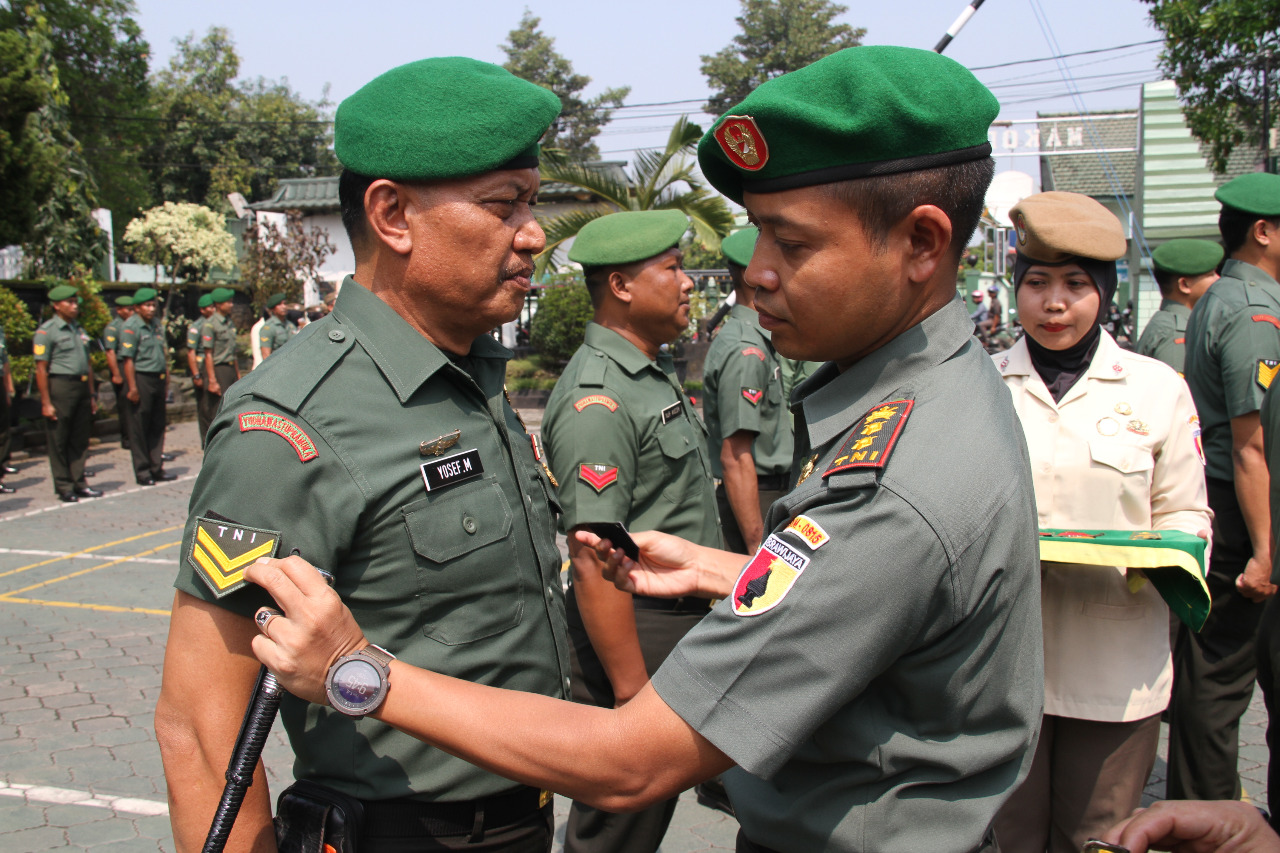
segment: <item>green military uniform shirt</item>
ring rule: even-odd
[[[1280,284],[1255,266],[1229,258],[1222,267],[1222,277],[1211,285],[1192,312],[1188,322],[1185,373],[1201,423],[1207,477],[1234,481],[1230,419],[1258,411],[1265,393],[1280,366]]]
[[[705,430],[678,383],[670,355],[661,354],[655,362],[615,331],[589,322],[584,343],[570,361],[552,393],[544,415],[542,433],[550,465],[558,481],[565,530],[586,522],[622,522],[635,531],[661,530],[703,545],[719,547],[721,540],[709,462],[705,455]]]
[[[559,555],[554,538],[556,498],[517,414],[505,401],[503,383],[509,352],[486,335],[476,339],[467,357],[450,357],[431,344],[379,298],[348,277],[331,315],[307,327],[286,350],[234,385],[211,425],[202,468],[191,498],[176,588],[248,617],[268,599],[252,586],[217,597],[195,566],[241,571],[262,547],[283,557],[296,549],[305,559],[336,575],[335,587],[369,639],[409,664],[482,684],[565,698],[570,673]],[[359,720],[285,695],[280,712],[296,754],[295,774],[367,800],[411,796],[437,800],[467,800],[509,791],[514,784],[369,718]]]
[[[118,353],[119,358],[131,358],[135,360],[135,371],[142,373],[162,374],[166,371],[167,355],[163,329],[158,321],[148,322],[143,319],[140,313],[135,313],[126,321],[120,334]]]
[[[64,320],[56,315],[39,326],[33,339],[33,350],[35,361],[47,361],[50,375],[65,376],[78,376],[87,379],[89,368],[88,338],[78,324]]]
[[[7,344],[3,326],[4,325],[0,324],[0,369],[2,369],[9,364],[9,355],[7,349]]]
[[[186,346],[190,350],[198,357],[203,355],[202,336],[201,330],[205,319],[202,317],[192,322],[188,328],[186,338]]]
[[[810,376],[820,367],[822,363],[787,358],[779,356],[779,363],[782,380],[783,396],[784,402],[789,406],[794,389]]]
[[[732,593],[684,638],[650,682],[668,706],[739,765],[723,776],[744,833],[753,843],[788,853],[811,851],[898,853],[971,853],[979,847],[998,808],[1029,769],[1044,696],[1036,509],[1026,447],[1009,393],[973,333],[967,313],[958,299],[841,373],[829,362],[810,378],[797,411],[796,440],[805,478],[772,508],[765,522],[767,540],[744,570]],[[957,450],[956,436],[983,435],[997,452],[971,455]]]
[[[259,331],[258,338],[258,343],[261,348],[268,349],[274,354],[287,343],[295,331],[281,319],[273,315],[266,319]]]
[[[235,363],[236,329],[229,316],[216,312],[206,319],[202,327],[202,351],[212,351],[214,365],[231,365]]]
[[[791,420],[783,390],[781,370],[769,336],[759,324],[758,313],[752,308],[736,304],[708,350],[704,370],[704,411],[708,434],[708,451],[714,477],[723,478],[721,447],[726,437],[743,430],[755,433],[752,448],[757,475],[787,474],[791,469],[793,444]]]
[[[1168,299],[1163,299],[1159,310],[1149,320],[1138,342],[1137,353],[1162,361],[1180,374],[1184,374],[1186,332],[1191,310],[1181,303]]]
[[[102,335],[102,345],[105,352],[117,352],[119,344],[120,337],[125,321],[116,314],[104,328]]]

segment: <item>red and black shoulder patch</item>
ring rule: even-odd
[[[822,474],[823,478],[844,470],[859,468],[883,468],[887,461],[914,404],[914,400],[899,400],[880,404],[865,415],[857,423],[843,446],[830,465]]]
[[[582,463],[579,468],[579,478],[592,487],[598,494],[617,481],[618,475],[618,467],[596,463]]]
[[[753,346],[748,346],[741,351],[741,355],[750,357],[751,356],[759,358],[762,362],[767,360],[767,357],[764,351],[757,347]]]
[[[753,406],[757,406],[763,397],[763,390],[744,387],[741,390],[743,398],[747,400]]]
[[[599,405],[604,407],[611,412],[615,412],[618,408],[618,403],[608,396],[601,394],[594,394],[583,397],[574,403],[574,408],[580,413],[589,406],[594,405]]]
[[[239,427],[242,432],[260,430],[272,432],[282,437],[293,447],[301,462],[307,462],[316,458],[319,454],[315,444],[308,434],[293,421],[280,415],[266,412],[244,412],[239,417]]]

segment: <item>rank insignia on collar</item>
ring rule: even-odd
[[[824,479],[837,472],[855,468],[883,468],[894,446],[914,404],[914,400],[899,400],[881,404],[866,414],[857,423],[839,453],[822,475]]]
[[[601,493],[606,488],[616,482],[618,475],[618,468],[614,466],[608,466],[596,463],[582,463],[579,468],[579,478],[592,487],[597,493]]]
[[[1280,319],[1274,316],[1266,314],[1256,314],[1251,316],[1251,320],[1254,322],[1263,322],[1268,323],[1280,330]]]
[[[758,126],[751,116],[727,116],[713,134],[715,138],[730,161],[739,168],[749,171],[758,171],[766,165],[769,155],[767,144]]]
[[[1130,419],[1126,425],[1127,430],[1138,435],[1145,436],[1149,434],[1149,428],[1146,423],[1138,419]]]
[[[503,391],[504,399],[525,433],[528,433],[528,427],[519,411],[515,406],[505,385]]]
[[[770,535],[743,570],[735,585],[733,592],[733,610],[736,615],[744,617],[757,616],[774,608],[780,603],[809,564],[810,558],[793,549],[775,535]]]
[[[758,405],[764,395],[762,390],[743,387],[741,391],[743,397],[754,406]]]
[[[421,456],[439,456],[459,442],[461,434],[460,428],[451,432],[428,441],[420,442],[419,451]]]
[[[600,394],[594,394],[579,399],[573,406],[579,413],[591,405],[599,405],[605,407],[611,412],[615,412],[618,407],[618,403],[606,395]]]
[[[745,348],[741,351],[741,355],[750,357],[751,356],[757,357],[762,361],[766,361],[766,354],[760,349],[754,346],[750,346]]]
[[[1272,359],[1259,359],[1257,365],[1257,372],[1256,381],[1264,390],[1269,389],[1280,367],[1280,360]]]
[[[307,462],[319,456],[316,446],[307,433],[292,420],[276,414],[265,412],[244,412],[239,417],[239,427],[241,432],[260,430],[272,432],[282,437],[293,447],[301,462]]]
[[[796,486],[801,485],[812,473],[819,457],[818,452],[811,455],[802,468],[797,481]]]
[[[830,537],[821,526],[811,519],[804,515],[797,515],[786,528],[784,532],[791,533],[798,537],[813,550],[817,550],[829,541]]]
[[[280,532],[241,525],[211,514],[198,517],[187,560],[217,598],[221,598],[248,584],[243,577],[245,569],[259,558],[276,556]]]

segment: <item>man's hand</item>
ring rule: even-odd
[[[1251,601],[1262,602],[1276,593],[1277,587],[1270,582],[1271,570],[1270,563],[1261,559],[1255,555],[1248,561],[1244,570],[1236,579],[1236,588],[1245,597]]]
[[[126,393],[126,397],[130,402],[135,403],[139,402],[140,398],[140,393],[136,387],[130,388]]]
[[[206,389],[210,394],[217,395],[221,395],[222,389],[216,379],[210,378]]]
[[[193,378],[193,383],[194,387],[202,387],[204,383],[203,379],[200,375],[196,374]]]
[[[580,543],[595,548],[603,564],[603,575],[620,589],[640,595],[669,598],[691,595],[719,598],[728,596],[747,558],[742,555],[696,545],[678,537],[655,531],[645,531],[632,535],[640,551],[640,561],[632,561],[622,552],[588,531],[582,530],[574,534]]]
[[[57,421],[57,415],[56,410],[52,403],[47,401],[42,401],[42,416],[47,419],[53,421]]]
[[[111,372],[110,376],[110,380],[112,384],[116,385],[120,385],[124,384],[124,380],[122,376],[117,369]]]
[[[1273,832],[1253,806],[1239,801],[1161,801],[1146,809],[1139,809],[1129,818],[1111,829],[1102,837],[1103,841],[1124,846],[1134,853],[1145,853],[1150,849],[1180,853],[1280,853],[1280,838]]]
[[[338,658],[364,647],[368,642],[349,610],[312,565],[296,555],[283,559],[263,558],[250,566],[245,575],[246,579],[264,588],[281,607],[284,615],[270,618],[260,634],[252,640],[252,652],[277,678],[285,689],[293,695],[318,704],[327,704],[325,681],[329,669]]]

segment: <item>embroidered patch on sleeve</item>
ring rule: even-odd
[[[1280,369],[1280,360],[1272,359],[1259,359],[1257,365],[1257,371],[1256,380],[1260,387],[1265,390],[1269,388],[1277,373]]]
[[[594,394],[579,399],[573,406],[579,413],[591,405],[600,405],[606,408],[611,412],[617,411],[618,403],[609,397],[601,394]]]
[[[259,558],[276,556],[280,532],[245,526],[221,519],[202,516],[197,518],[197,525],[187,559],[216,597],[221,598],[245,586],[244,573],[247,567]]]
[[[34,349],[34,354],[37,356],[43,355],[46,351],[46,346],[43,344],[35,344]]]
[[[319,455],[315,444],[305,431],[294,422],[282,416],[265,412],[244,412],[239,417],[239,425],[241,432],[260,430],[272,432],[284,438],[295,450],[301,462],[308,462]]]
[[[1254,322],[1263,322],[1268,323],[1280,330],[1280,319],[1274,316],[1266,314],[1256,314],[1251,316],[1251,320]]]
[[[741,391],[743,397],[754,406],[758,405],[764,395],[762,390],[743,387]]]
[[[608,466],[596,463],[582,463],[579,469],[579,477],[593,488],[599,494],[606,488],[616,482],[618,475],[618,468],[614,466]]]
[[[759,358],[762,362],[767,360],[766,354],[760,349],[754,346],[750,346],[745,348],[741,351],[741,355],[750,357],[751,356]]]
[[[744,569],[735,586],[733,593],[733,612],[739,616],[757,616],[775,607],[780,603],[809,564],[810,558],[793,549],[775,535],[770,535]]]
[[[822,476],[825,478],[836,472],[854,468],[883,468],[886,463],[900,433],[914,404],[914,400],[900,400],[881,404],[866,414],[855,426],[846,442]]]
[[[830,537],[821,526],[811,519],[804,515],[799,515],[786,527],[784,532],[792,533],[798,537],[813,550],[816,550],[828,542]]]

